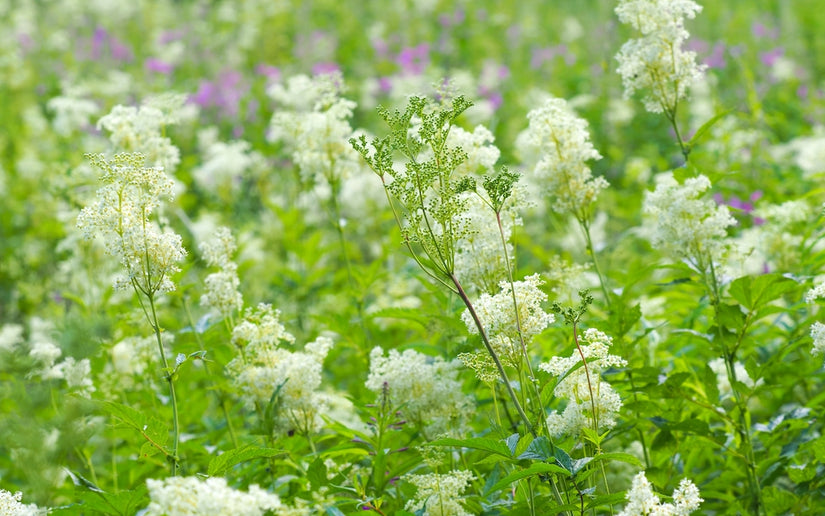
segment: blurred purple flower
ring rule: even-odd
[[[129,46],[123,43],[113,36],[111,36],[109,42],[111,54],[112,58],[118,61],[125,62],[129,62],[133,61],[134,55]]]
[[[268,83],[278,82],[280,79],[282,74],[279,68],[275,66],[269,65],[264,63],[260,63],[255,67],[255,72],[259,75],[266,76]]]
[[[101,26],[97,26],[93,34],[92,39],[92,46],[91,53],[92,59],[97,60],[102,57],[102,51],[105,44],[108,38],[108,34],[106,30]]]
[[[766,52],[760,53],[759,57],[761,62],[766,66],[772,66],[778,58],[784,56],[784,48],[780,46]]]
[[[159,42],[162,44],[166,44],[182,39],[184,35],[184,30],[180,29],[176,30],[171,30],[165,31],[160,35]]]
[[[718,42],[714,45],[710,54],[705,58],[704,63],[710,68],[714,68],[721,69],[725,68],[727,64],[725,58],[726,45],[722,42]]]
[[[405,74],[420,75],[427,67],[429,63],[429,46],[426,42],[414,47],[406,47],[402,49],[397,58],[396,62],[402,69]]]
[[[144,68],[149,71],[162,74],[167,75],[171,74],[174,70],[174,65],[166,62],[157,58],[151,57],[147,58],[144,64]]]
[[[575,64],[576,60],[576,56],[570,52],[568,46],[563,43],[552,47],[547,47],[534,49],[531,58],[530,66],[534,69],[539,69],[548,61],[552,61],[555,57],[559,56],[563,57],[565,64],[569,66]]]
[[[220,115],[226,118],[236,118],[240,110],[240,102],[249,89],[249,85],[242,82],[242,76],[239,72],[231,70],[222,71],[215,81],[201,81],[197,92],[188,99],[203,108],[218,108]]]
[[[331,74],[337,71],[341,71],[339,65],[333,62],[320,62],[313,65],[312,71],[313,75],[322,75]]]
[[[379,88],[382,93],[389,93],[392,89],[392,82],[390,77],[383,76],[378,79]]]
[[[778,29],[774,28],[769,28],[765,25],[760,22],[754,22],[751,27],[751,30],[754,37],[760,39],[765,38],[774,40],[778,38],[779,33]]]

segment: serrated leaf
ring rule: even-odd
[[[518,456],[518,459],[529,459],[545,461],[553,458],[553,456],[551,444],[548,438],[544,436],[538,436],[528,446],[527,450]]]
[[[505,443],[510,450],[511,456],[515,454],[520,437],[519,433],[514,433],[508,437],[505,441]]]
[[[313,490],[317,490],[321,487],[327,485],[327,469],[323,460],[319,457],[314,460],[307,469],[307,477]]]
[[[517,481],[534,475],[552,473],[567,476],[571,474],[559,465],[538,462],[532,464],[527,468],[510,473],[492,486],[488,492],[495,492]]]
[[[729,288],[729,294],[744,307],[750,311],[756,310],[797,287],[797,283],[793,280],[778,273],[773,273],[756,276],[745,276],[738,278],[732,282]]]
[[[458,447],[478,450],[496,454],[509,458],[511,457],[509,448],[503,440],[497,440],[486,438],[470,438],[467,439],[441,438],[426,444],[430,446],[441,446]]]
[[[207,471],[209,476],[220,476],[226,473],[232,467],[240,463],[257,458],[269,458],[287,454],[285,451],[269,448],[263,448],[251,445],[245,447],[233,449],[215,457],[210,461]]]
[[[568,471],[572,474],[572,458],[562,449],[556,446],[554,457],[561,467]]]

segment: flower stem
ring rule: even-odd
[[[169,457],[171,464],[172,472],[172,476],[176,476],[179,465],[178,449],[180,436],[178,411],[176,393],[174,383],[174,372],[170,368],[163,347],[160,327],[158,321],[154,300],[154,292],[151,292],[147,297],[151,311],[151,317],[149,322],[152,326],[156,336],[159,352],[162,360],[164,371],[164,376],[169,386],[171,404],[173,412],[173,446],[172,453]]]

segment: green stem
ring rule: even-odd
[[[600,286],[606,301],[609,312],[611,309],[611,299],[606,286],[605,280],[598,263],[592,241],[588,220],[583,218],[578,220],[579,224],[583,231],[586,241],[586,247],[587,251],[590,256],[599,280]]]
[[[173,413],[173,446],[172,453],[169,457],[171,464],[172,472],[172,476],[176,476],[179,464],[178,452],[180,435],[179,424],[179,418],[176,394],[174,383],[174,371],[170,369],[163,347],[160,327],[158,321],[154,300],[154,293],[152,292],[147,296],[151,312],[151,317],[150,321],[156,336],[159,351],[163,365],[165,378],[169,386],[170,392],[170,397]]]

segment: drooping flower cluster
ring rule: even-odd
[[[684,27],[685,18],[692,19],[703,8],[691,0],[621,0],[615,11],[622,23],[628,24],[641,33],[641,38],[627,40],[615,58],[619,61],[618,73],[622,76],[626,98],[631,96],[637,91],[645,91],[644,104],[646,109],[653,113],[664,113],[673,118],[680,99],[685,97],[688,87],[701,76],[707,66],[697,64],[695,52],[683,50],[682,46],[689,36]]]
[[[651,484],[647,479],[644,472],[641,472],[634,477],[631,488],[626,495],[628,502],[618,516],[686,516],[698,509],[699,505],[704,501],[700,496],[699,490],[691,480],[685,478],[681,480],[678,487],[674,490],[672,498],[674,503],[661,503],[659,497],[654,494]]]
[[[588,328],[580,338],[581,355],[577,349],[570,357],[552,357],[550,361],[539,365],[540,369],[562,379],[554,389],[555,397],[567,399],[567,405],[561,415],[555,410],[547,418],[548,428],[553,436],[578,435],[584,427],[594,429],[598,422],[598,431],[611,428],[616,425],[615,417],[622,405],[622,400],[609,384],[600,377],[602,373],[612,367],[623,367],[628,363],[618,356],[609,354],[608,349],[613,340],[602,332],[593,328]],[[582,364],[582,354],[586,363]]]
[[[126,273],[116,279],[115,286],[119,288],[128,288],[132,286],[146,294],[172,291],[175,287],[170,277],[180,270],[177,264],[186,255],[180,236],[168,230],[162,230],[151,218],[153,212],[159,205],[162,197],[171,198],[173,183],[160,167],[144,167],[144,157],[140,154],[117,154],[109,161],[102,155],[88,155],[90,162],[103,171],[101,179],[105,185],[97,191],[97,200],[91,205],[84,208],[78,216],[77,225],[86,239],[101,237],[108,253],[118,258]]]
[[[342,76],[336,73],[319,75],[312,78],[302,75],[290,77],[285,84],[274,83],[266,93],[278,103],[270,124],[269,141],[283,142],[305,179],[315,184],[326,183],[330,185],[335,196],[340,191],[342,179],[351,175],[360,168],[359,157],[348,141],[354,133],[348,121],[356,104],[340,96],[344,89]]]
[[[587,161],[600,159],[601,155],[594,148],[590,140],[587,121],[575,115],[568,106],[565,100],[557,98],[548,98],[542,106],[528,113],[529,126],[519,139],[522,154],[526,156],[534,156],[537,161],[531,164],[532,168],[528,178],[554,199],[552,209],[558,213],[572,213],[580,221],[589,219],[591,206],[600,192],[609,185],[603,177],[593,177]]]
[[[454,470],[447,474],[436,474],[408,475],[404,478],[417,488],[416,496],[407,502],[405,510],[415,512],[423,516],[468,516],[472,515],[461,504],[461,495],[475,476],[470,471],[462,470]]]
[[[24,504],[21,502],[22,498],[22,492],[17,492],[13,494],[7,490],[0,489],[0,514],[4,516],[37,516],[41,514],[45,514],[45,511],[41,510],[34,504]]]
[[[727,227],[737,224],[736,220],[730,215],[727,205],[717,205],[712,199],[702,199],[703,194],[712,186],[709,179],[703,175],[687,179],[681,184],[669,173],[657,177],[657,185],[654,191],[647,194],[643,206],[643,212],[647,217],[645,224],[649,231],[649,237],[654,248],[661,249],[675,259],[686,259],[700,271],[705,272],[712,263],[717,263],[723,258],[728,246],[725,240]]]
[[[201,479],[197,477],[171,477],[163,480],[147,479],[147,486],[151,502],[146,509],[145,516],[222,516],[228,514],[243,516],[262,516],[269,511],[277,511],[282,505],[279,497],[262,489],[257,485],[251,485],[247,493],[229,487],[225,479],[216,477]]]
[[[275,396],[275,428],[282,431],[293,430],[306,434],[314,430],[319,423],[320,415],[325,410],[325,397],[316,390],[320,387],[323,362],[334,343],[330,337],[322,336],[307,344],[302,352],[292,352],[279,346],[294,343],[294,337],[279,323],[279,313],[266,304],[259,304],[255,309],[247,309],[243,320],[233,329],[232,341],[239,349],[241,353],[227,365],[246,407],[263,410]]]
[[[522,355],[521,340],[523,338],[525,346],[529,345],[533,338],[555,321],[554,315],[546,313],[540,304],[547,300],[547,295],[538,288],[544,283],[538,273],[527,277],[522,281],[515,281],[512,286],[507,280],[500,283],[501,291],[494,295],[482,294],[474,304],[475,310],[486,332],[492,346],[504,362],[513,366],[520,364]],[[465,310],[461,317],[471,334],[478,334],[478,329],[469,311]],[[514,290],[518,312],[516,312],[513,299]]]
[[[215,310],[222,316],[231,319],[234,313],[243,307],[243,299],[239,290],[240,282],[237,271],[237,265],[230,259],[237,248],[235,241],[229,229],[225,227],[219,227],[211,240],[201,243],[200,250],[205,261],[212,267],[219,267],[220,271],[209,274],[204,281],[206,290],[200,301],[203,306]]]
[[[458,378],[460,363],[455,360],[448,363],[439,357],[432,357],[409,349],[400,353],[396,350],[390,350],[385,357],[382,347],[374,347],[370,354],[370,370],[365,387],[379,395],[387,387],[390,398],[395,405],[403,405],[402,411],[408,419],[421,426],[426,426],[427,433],[434,435],[460,426],[467,417],[472,406],[472,400],[462,392],[462,385]]]

